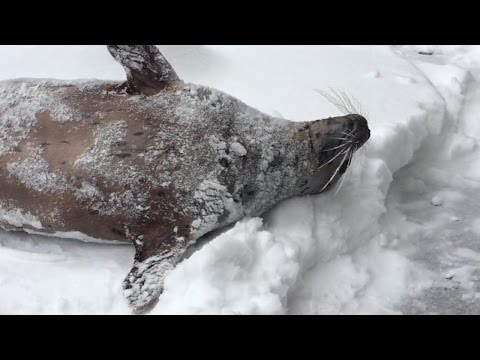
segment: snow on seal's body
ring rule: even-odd
[[[134,266],[124,281],[125,293],[135,313],[145,311],[154,305],[162,291],[165,272],[175,265],[186,248],[206,233],[239,220],[243,217],[260,215],[282,200],[295,196],[318,193],[337,181],[345,171],[354,152],[368,140],[370,134],[366,120],[360,114],[300,123],[271,117],[252,108],[233,97],[214,89],[182,82],[155,46],[110,45],[109,50],[127,71],[127,83],[20,79],[0,82],[0,226],[8,230],[21,230],[55,236],[59,234],[85,240],[132,242],[136,249]]]

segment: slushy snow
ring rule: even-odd
[[[341,314],[480,313],[480,214],[479,210],[480,164],[480,46],[159,46],[182,79],[222,90],[271,115],[295,121],[314,120],[342,114],[314,90],[332,88],[345,91],[359,99],[366,108],[372,137],[355,157],[340,191],[286,200],[262,218],[245,219],[227,229],[209,235],[190,249],[185,258],[166,278],[165,290],[152,314]],[[94,244],[27,234],[0,232],[0,314],[129,314],[120,284],[133,263],[133,246]],[[0,46],[0,79],[31,77],[66,79],[124,79],[124,72],[103,46]],[[26,214],[4,213],[21,221],[35,222]],[[231,149],[241,157],[246,151],[241,144],[233,144]]]

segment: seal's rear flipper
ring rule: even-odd
[[[151,310],[156,304],[160,295],[162,294],[166,273],[174,268],[175,262],[171,258],[159,256],[151,257],[142,262],[136,260],[130,272],[123,282],[124,293],[134,314],[139,314]]]
[[[180,80],[172,67],[155,45],[107,45],[109,52],[122,66],[126,72],[127,76],[127,91],[131,93],[143,94],[148,96],[155,95],[171,82],[175,82]]]
[[[174,234],[170,234],[166,237],[158,236],[154,238],[145,239],[142,235],[141,240],[137,239],[133,241],[136,251],[134,263],[129,273],[123,282],[124,294],[128,301],[133,313],[138,314],[151,310],[156,304],[163,291],[165,277],[169,271],[173,269],[180,259],[186,248],[186,244],[183,237],[179,237]]]

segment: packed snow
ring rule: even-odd
[[[164,46],[160,49],[182,79],[222,90],[271,115],[295,121],[313,120],[342,114],[316,91],[331,88],[345,91],[359,99],[367,112],[372,136],[368,143],[355,157],[340,191],[286,200],[262,218],[245,219],[227,229],[208,235],[189,250],[186,257],[166,278],[164,293],[152,314],[480,314],[480,153],[480,46]],[[49,238],[31,234],[0,232],[0,314],[130,314],[120,286],[133,262],[133,246],[96,244],[61,238]],[[0,46],[0,79],[27,77],[66,79],[125,79],[123,69],[113,60],[104,46]],[[36,223],[29,215],[2,211],[0,202],[0,215],[13,221]],[[232,144],[233,150],[240,156],[246,152],[241,144]]]

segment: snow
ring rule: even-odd
[[[31,214],[27,213],[26,214],[22,212],[18,209],[10,209],[6,208],[4,204],[0,201],[0,220],[13,226],[21,228],[23,226],[30,226],[37,229],[42,229],[43,227],[40,221],[36,217]]]
[[[230,144],[230,151],[231,151],[238,155],[236,156],[242,157],[246,155],[247,154],[247,150],[245,148],[242,144],[238,142],[233,142],[235,143]]]
[[[480,217],[479,213],[480,159],[478,144],[480,132],[480,46],[160,46],[161,51],[172,64],[180,78],[193,83],[211,86],[235,96],[250,105],[273,116],[296,121],[305,121],[340,115],[339,111],[314,90],[340,89],[357,97],[366,108],[372,136],[367,144],[356,156],[340,191],[286,200],[262,218],[246,218],[225,231],[218,231],[192,247],[183,261],[166,277],[164,293],[152,314],[353,314],[480,313]],[[133,246],[90,244],[64,239],[0,232],[0,314],[96,314],[129,313],[120,284],[133,263]],[[124,79],[124,72],[103,46],[0,46],[0,79],[19,77],[41,77],[63,79]],[[0,215],[38,226],[27,214],[14,214],[0,207]],[[246,149],[241,143],[225,144],[239,157],[245,156]],[[223,196],[214,184],[205,184],[205,188],[215,189],[214,198]],[[426,56],[417,52],[434,52]]]
[[[15,178],[28,188],[37,191],[55,191],[62,192],[68,190],[67,180],[63,176],[49,172],[48,162],[39,156],[36,151],[34,154],[25,160],[19,163],[16,162],[8,164],[7,169],[10,176]]]

